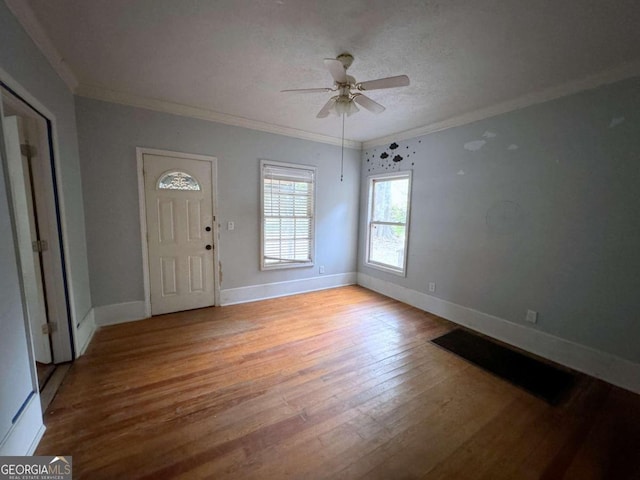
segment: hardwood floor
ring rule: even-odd
[[[36,361],[36,370],[38,382],[39,391],[42,391],[45,385],[50,378],[53,374],[56,368],[56,365],[52,363],[48,364],[44,364]]]
[[[569,399],[555,408],[428,342],[453,326],[429,314],[355,286],[248,304],[181,313],[100,329],[86,355],[74,363],[45,417],[47,429],[36,455],[73,455],[74,478],[293,479],[623,479],[640,478],[640,396],[582,376]]]
[[[43,413],[45,413],[53,400],[68,371],[73,363],[69,362],[67,363],[57,364],[51,376],[46,383],[46,385],[40,390],[40,400]]]

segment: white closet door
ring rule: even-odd
[[[0,311],[0,441],[4,438],[17,418],[21,409],[33,392],[33,385],[24,313],[20,288],[21,281],[19,277],[17,251],[13,235],[13,228],[10,221],[9,204],[9,193],[6,187],[7,174],[6,169],[6,152],[2,152],[3,160],[0,164],[0,233]]]

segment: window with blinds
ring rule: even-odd
[[[262,161],[261,166],[262,214],[261,270],[309,266],[313,266],[315,201],[315,168],[301,165]]]

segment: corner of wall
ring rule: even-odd
[[[147,318],[145,305],[145,301],[136,301],[130,302],[94,307],[95,323],[97,327],[112,325],[140,320]]]
[[[77,325],[75,329],[75,333],[74,337],[75,341],[76,357],[84,355],[97,329],[95,319],[95,309],[91,308],[84,317]]]

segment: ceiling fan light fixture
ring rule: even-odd
[[[341,96],[336,99],[336,101],[332,107],[332,112],[339,116],[345,115],[349,116],[359,111],[358,107],[355,104],[352,99],[347,96]]]

